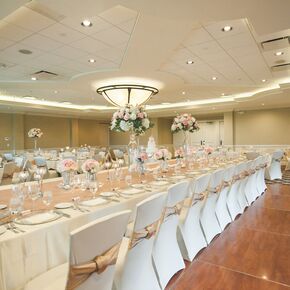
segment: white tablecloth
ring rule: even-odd
[[[136,204],[145,198],[155,193],[152,192],[146,192],[137,195],[130,199],[122,199],[120,203],[115,202],[111,202],[102,206],[90,207],[91,212],[87,213],[83,213],[72,209],[66,209],[65,212],[71,215],[71,218],[63,217],[57,221],[41,225],[27,226],[20,226],[27,232],[18,234],[8,231],[0,236],[0,290],[20,290],[32,278],[56,266],[68,261],[69,247],[69,233],[73,230],[85,224],[98,218],[114,212],[129,209],[133,210]]]

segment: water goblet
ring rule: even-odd
[[[125,181],[128,187],[130,187],[132,184],[132,175],[126,175],[125,177]]]
[[[96,197],[96,194],[98,190],[98,183],[95,179],[94,181],[90,181],[89,184],[89,189],[90,191],[93,195],[93,199],[97,198]]]
[[[46,192],[43,192],[42,197],[42,201],[48,208],[50,204],[51,204],[52,200],[52,192],[50,191],[45,191]]]
[[[32,201],[32,209],[30,210],[34,211],[35,207],[35,202],[40,196],[40,188],[38,183],[33,183],[29,184],[27,188],[28,192],[29,195]]]
[[[9,210],[10,214],[12,217],[12,221],[14,221],[16,217],[17,214],[21,213],[23,203],[22,202],[20,198],[18,197],[12,197],[9,202]]]

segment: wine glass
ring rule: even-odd
[[[52,192],[50,191],[45,191],[44,193],[43,191],[42,200],[42,201],[47,207],[51,204],[52,200]]]
[[[38,183],[32,183],[28,185],[27,190],[28,188],[28,193],[32,201],[32,209],[30,210],[34,211],[35,207],[35,202],[40,196],[40,188]]]
[[[29,176],[29,172],[26,170],[22,171],[19,173],[19,178],[21,182],[25,183],[27,180]]]
[[[97,198],[96,197],[96,194],[98,190],[98,183],[95,179],[94,181],[90,181],[89,184],[89,189],[90,191],[93,195],[93,199]]]
[[[130,187],[132,184],[132,175],[126,175],[125,177],[125,181],[128,187]]]
[[[109,179],[111,187],[111,190],[114,191],[118,188],[113,187],[115,186],[114,185],[116,178],[116,170],[114,169],[115,170],[110,170],[109,173]]]

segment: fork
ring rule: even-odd
[[[19,233],[16,229],[12,228],[10,224],[8,222],[5,226],[7,230],[9,230],[17,234]]]
[[[10,221],[10,226],[14,229],[20,232],[24,233],[27,232],[14,224],[16,223],[11,222]]]

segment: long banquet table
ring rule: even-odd
[[[134,209],[137,203],[146,198],[158,192],[166,191],[172,183],[164,187],[155,187],[142,193],[136,194],[127,198],[118,196],[119,202],[111,201],[102,205],[91,207],[86,207],[90,212],[82,212],[69,208],[62,211],[70,215],[72,217],[64,217],[52,222],[39,225],[23,225],[19,226],[26,232],[17,234],[11,231],[7,231],[0,236],[0,290],[18,290],[23,289],[24,285],[31,279],[40,274],[52,268],[68,261],[69,249],[69,235],[71,231],[87,223],[96,219],[115,212],[128,209],[133,210],[131,221],[134,217]],[[50,206],[51,210],[56,203],[71,201],[73,197],[79,196],[82,200],[91,198],[92,194],[88,191],[82,191],[79,189],[74,189],[66,190],[59,188],[62,178],[45,180],[43,186],[43,191],[53,191],[53,201]],[[11,188],[7,186],[0,190],[0,204],[8,204],[11,197]],[[103,171],[98,173],[98,180],[105,184],[98,192],[110,191],[110,184],[106,182],[107,176],[107,172]],[[45,210],[49,209],[43,204],[36,204],[37,209]],[[149,174],[145,176],[146,182],[153,181],[153,177]],[[31,208],[31,201],[25,200],[25,208]],[[139,179],[136,173],[133,177],[133,183],[138,183]],[[127,187],[124,180],[117,185],[121,188]],[[217,166],[207,169],[210,171],[217,169]],[[168,176],[173,174],[173,170],[169,171]],[[181,174],[185,174],[185,168]],[[128,174],[124,172],[124,175]]]

